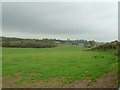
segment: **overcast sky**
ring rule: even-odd
[[[5,36],[15,37],[28,38],[46,38],[69,39],[83,39],[99,41],[106,41],[117,40],[118,38],[118,10],[117,3],[109,2],[86,2],[88,3],[82,2],[42,2],[36,3],[32,2],[32,3],[27,2],[17,3],[4,3],[6,2],[2,3],[2,21],[3,31],[2,35]]]

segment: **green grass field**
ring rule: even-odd
[[[18,84],[25,82],[33,82],[33,83],[37,81],[43,80],[47,81],[54,78],[64,78],[66,79],[62,82],[70,83],[74,82],[74,81],[83,79],[87,77],[88,77],[93,81],[105,74],[109,72],[117,72],[117,56],[115,56],[114,51],[86,51],[85,48],[78,46],[58,46],[60,47],[50,48],[3,48],[2,51],[3,56],[2,59],[3,67],[2,65],[3,73],[2,71],[3,79],[4,81],[4,78],[14,78],[15,76],[20,74],[20,75],[22,78],[15,83],[19,83]]]

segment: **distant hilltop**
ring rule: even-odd
[[[97,45],[101,45],[103,43],[98,42],[100,43],[93,41],[95,40],[89,41],[81,39],[83,40],[72,40],[68,39],[64,40],[56,39],[50,39],[46,38],[42,39],[27,39],[12,37],[0,37],[2,40],[2,46],[5,47],[45,47],[43,46],[48,47],[56,46],[60,44],[65,45],[81,45],[87,47],[92,47]]]
[[[107,45],[107,47],[109,43],[110,45],[114,43],[114,49],[115,47],[115,43],[119,41],[116,40],[108,43],[107,41],[107,43],[103,42],[96,42],[93,40],[90,41],[82,39],[80,40],[72,40],[68,39],[64,40],[56,39],[50,39],[46,38],[42,39],[27,39],[12,37],[2,37],[1,35],[0,40],[0,46],[5,47],[15,47],[30,48],[48,48],[55,47],[59,45],[76,45],[83,46],[87,48],[97,49],[98,47],[102,47],[103,45]]]

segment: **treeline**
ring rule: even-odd
[[[49,39],[45,38],[47,39],[26,39],[16,38],[4,37],[0,37],[0,39],[3,39],[1,40],[0,41],[0,46],[5,47],[15,47],[30,48],[48,48],[55,47],[59,45],[80,45],[91,49],[92,50],[107,50],[114,49],[118,49],[118,46],[120,49],[120,42],[116,41],[104,43],[100,42],[96,42],[93,40],[89,41],[85,40],[71,40],[69,39],[65,40]]]
[[[63,44],[72,45],[82,45],[82,46],[90,48],[100,44],[100,43],[95,42],[94,40],[88,41],[83,39],[81,40],[69,40],[71,39],[63,40],[58,40],[54,39],[54,40],[57,44],[61,44],[65,45]]]
[[[15,47],[28,48],[47,48],[56,47],[57,45],[53,40],[49,39],[41,39],[43,40],[35,39],[27,39],[13,38],[2,37],[2,47]]]
[[[84,44],[85,41],[86,43],[86,40],[72,40],[68,39],[64,40],[54,39],[54,40],[57,44],[61,44],[65,45],[63,44],[72,45],[77,45]]]
[[[5,37],[1,37],[2,39],[2,41],[0,42],[3,47],[27,47],[25,48],[29,47],[38,48],[53,47],[60,45],[79,45],[89,48],[91,48],[98,45],[98,43],[93,40],[92,41],[82,40],[84,39],[80,40],[72,40],[68,39],[64,40],[54,39],[41,39],[43,40],[35,39],[27,39],[15,38]]]
[[[84,41],[83,46],[84,44],[84,47],[90,48],[94,47],[98,45],[94,40],[90,41],[86,41],[88,40]]]
[[[98,47],[91,48],[91,50],[104,50],[117,49],[117,50],[120,49],[120,41],[119,43],[116,39],[116,41],[113,41],[109,43],[108,42],[102,45],[96,46]]]

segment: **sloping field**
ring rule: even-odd
[[[2,65],[3,73],[3,87],[90,87],[101,86],[95,84],[99,84],[99,79],[102,80],[99,78],[103,77],[105,78],[105,74],[110,74],[113,79],[110,78],[111,80],[109,84],[104,87],[112,87],[111,83],[114,83],[115,88],[117,85],[117,75],[116,77],[117,69],[117,56],[115,56],[114,51],[88,51],[83,48],[84,47],[76,46],[58,46],[60,47],[50,48],[3,48],[3,54],[2,61],[3,67]],[[106,76],[106,77],[110,77],[108,76]]]

